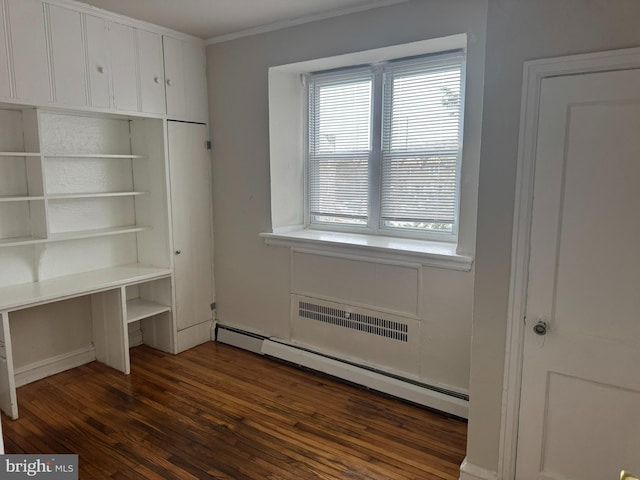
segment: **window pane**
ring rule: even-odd
[[[452,233],[455,218],[456,200],[456,175],[457,169],[456,156],[430,156],[386,157],[383,169],[383,186],[384,198],[382,219],[384,226],[392,228],[404,228]]]
[[[457,195],[460,152],[461,83],[462,55],[449,56],[389,65],[385,70],[382,178],[381,211],[381,227],[386,228],[406,229],[450,233],[454,233],[457,214]]]
[[[368,179],[371,119],[371,97],[372,81],[370,72],[359,71],[320,76],[312,80],[309,92],[309,205],[311,222],[366,226],[368,222]]]

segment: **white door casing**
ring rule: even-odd
[[[621,468],[635,469],[638,456],[628,453],[630,448],[640,449],[638,414],[627,405],[639,403],[640,385],[631,373],[640,358],[640,328],[634,318],[638,303],[631,292],[639,286],[633,275],[639,265],[632,249],[640,229],[633,213],[640,201],[633,188],[625,188],[640,178],[637,160],[640,148],[634,134],[640,121],[637,87],[640,75],[635,71],[546,79],[558,75],[631,68],[640,65],[640,49],[626,50],[537,61],[526,64],[515,217],[503,418],[499,466],[501,478],[616,478]],[[535,336],[532,327],[542,317],[550,322],[547,337]],[[531,229],[533,166],[536,170],[534,222]],[[531,285],[527,293],[529,239],[531,230]],[[528,292],[527,327],[522,323]],[[518,472],[515,476],[515,449],[518,444]],[[520,393],[520,377],[524,356],[524,376]]]

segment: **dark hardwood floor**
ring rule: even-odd
[[[326,479],[457,479],[466,444],[466,423],[453,419],[221,344],[207,343],[176,356],[165,354],[144,346],[131,349],[132,375],[126,376],[96,362],[18,388],[19,420],[2,419],[6,453],[79,453],[81,479],[263,479],[284,480]]]

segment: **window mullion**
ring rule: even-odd
[[[383,103],[383,69],[382,65],[375,65],[373,71],[372,106],[371,149],[369,157],[369,227],[373,233],[378,233],[380,229],[381,196],[382,188],[382,145]]]

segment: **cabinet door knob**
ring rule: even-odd
[[[102,74],[106,72],[106,68],[102,66],[97,66],[97,71]]]
[[[156,76],[155,75],[154,79],[153,79],[156,84],[159,84],[160,82],[160,77]]]
[[[167,79],[166,82],[168,86],[172,86],[172,81],[171,79]]]
[[[181,250],[176,250],[175,253],[175,255],[180,255],[182,253]]]

